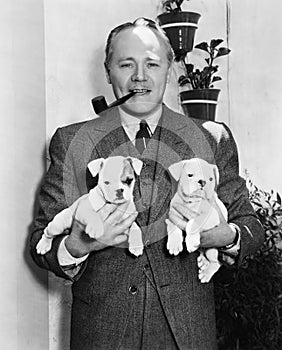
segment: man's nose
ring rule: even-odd
[[[132,80],[135,81],[143,81],[147,80],[147,78],[145,68],[143,65],[136,65],[135,71],[134,72],[132,76]]]

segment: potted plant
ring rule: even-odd
[[[250,200],[265,231],[265,241],[260,250],[254,255],[247,258],[241,267],[225,267],[215,275],[215,293],[217,324],[218,342],[219,350],[239,350],[260,349],[275,350],[282,349],[282,235],[282,208],[280,195],[273,191],[269,193],[259,189],[248,179]]]
[[[164,30],[169,39],[177,60],[184,58],[188,52],[192,51],[194,43],[194,38],[197,27],[198,28],[197,24],[199,19],[201,15],[197,13],[193,12],[182,11],[181,6],[184,0],[162,0],[162,7],[163,13],[157,16],[158,21],[160,25]]]
[[[217,81],[221,80],[220,76],[214,75],[218,70],[219,66],[213,63],[214,61],[223,56],[227,55],[232,51],[228,48],[224,47],[219,47],[223,40],[224,39],[213,39],[209,42],[211,43],[203,42],[195,46],[195,49],[199,49],[206,52],[209,56],[205,60],[207,64],[202,70],[195,68],[193,64],[185,63],[185,60],[182,60],[185,68],[186,74],[179,77],[178,81],[180,86],[182,87],[189,83],[191,90],[185,90],[180,93],[180,97],[184,113],[193,117],[208,120],[215,120],[215,115],[218,97],[220,91],[219,89],[215,89],[213,84]]]

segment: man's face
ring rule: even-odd
[[[157,110],[162,102],[167,82],[169,77],[170,69],[165,45],[162,40],[155,31],[147,27],[128,28],[119,33],[114,39],[113,44],[113,53],[107,74],[108,80],[112,85],[115,96],[119,98],[127,94],[132,91],[137,91],[137,93],[121,106],[123,110],[131,115],[142,119]]]

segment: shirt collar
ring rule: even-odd
[[[139,124],[141,120],[146,120],[152,133],[155,131],[157,125],[162,114],[162,105],[160,105],[160,106],[156,112],[147,117],[143,117],[142,119],[132,116],[125,112],[119,107],[118,106],[122,125],[125,129],[126,130],[130,129],[130,130],[135,132],[135,135],[139,128]]]

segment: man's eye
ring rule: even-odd
[[[189,177],[193,177],[193,174],[189,173],[188,176]]]
[[[122,68],[129,68],[133,67],[133,64],[131,63],[123,63],[119,66]]]
[[[132,183],[133,179],[131,178],[127,178],[126,180],[122,181],[122,183],[128,185],[128,186]]]
[[[104,183],[105,185],[109,185],[111,183],[108,181],[104,181]]]
[[[147,64],[149,68],[159,67],[159,64],[158,64],[154,62],[150,62]]]

